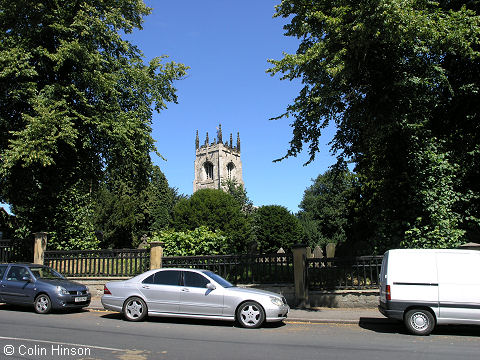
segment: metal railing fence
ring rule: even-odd
[[[197,268],[210,270],[218,274],[234,284],[275,283],[294,283],[293,262],[293,258],[292,254],[283,254],[271,254],[225,255],[203,256],[169,257],[164,257],[162,261],[162,266],[170,268],[174,267],[185,268]]]
[[[66,276],[89,277],[119,277],[134,276],[148,270],[150,265],[150,251],[146,249],[109,249],[105,250],[82,250],[60,251],[45,251],[44,264],[51,267]]]
[[[377,288],[381,265],[383,256],[359,256],[361,257],[339,258],[311,258],[307,259],[306,271],[308,288],[310,290],[320,290],[363,289]]]

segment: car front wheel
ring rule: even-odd
[[[435,320],[433,315],[428,310],[420,309],[414,309],[407,312],[405,316],[405,324],[408,330],[412,333],[416,335],[426,335],[430,334],[433,330],[435,326]]]
[[[265,319],[265,313],[263,309],[257,302],[251,301],[247,301],[239,306],[237,310],[237,320],[240,324],[242,326],[246,328],[256,328],[260,327],[263,323]]]
[[[44,294],[41,294],[36,297],[34,304],[35,311],[40,314],[46,314],[50,312],[51,310],[51,301],[48,295]]]
[[[145,302],[141,298],[137,297],[132,297],[127,300],[124,304],[123,313],[126,319],[130,321],[139,321],[143,320],[146,316],[148,311]]]

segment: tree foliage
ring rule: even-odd
[[[167,229],[169,227],[172,220],[174,205],[185,196],[178,194],[178,189],[170,187],[168,181],[163,173],[158,166],[154,166],[150,177],[150,181],[146,190],[145,195],[144,211],[146,215],[147,228],[151,231],[158,231]]]
[[[292,246],[303,242],[303,231],[298,219],[283,206],[277,205],[260,206],[254,213],[254,232],[257,245],[257,250],[262,253],[276,253],[281,247],[286,251],[291,251]]]
[[[361,2],[350,0],[330,1],[283,0],[277,8],[276,16],[288,18],[291,22],[285,26],[286,34],[301,39],[296,54],[285,54],[284,58],[273,62],[272,74],[282,73],[284,79],[302,78],[303,87],[296,99],[280,117],[293,116],[293,137],[285,157],[297,155],[307,143],[311,162],[319,148],[319,139],[328,124],[335,123],[337,131],[332,141],[332,149],[341,161],[352,161],[361,186],[357,206],[370,232],[365,234],[377,251],[396,246],[433,247],[449,247],[478,237],[480,227],[479,186],[480,134],[479,109],[480,63],[479,52],[480,32],[479,3],[475,1],[374,0]]]
[[[238,184],[235,178],[233,179],[227,179],[226,181],[222,182],[222,186],[225,186],[226,192],[233,196],[240,206],[243,211],[247,214],[252,214],[254,210],[253,202],[249,198],[246,190],[242,184]]]
[[[145,189],[141,191],[137,191],[124,182],[118,180],[112,183],[104,183],[96,194],[95,206],[93,220],[95,229],[102,239],[101,248],[129,248],[138,244],[143,234],[147,234],[166,229],[169,225],[172,218],[173,208],[179,198],[176,189],[170,187],[165,176],[158,166],[153,166],[148,177],[148,183]]]
[[[48,241],[47,245],[49,250],[72,250],[99,249],[100,241],[96,236],[93,222],[94,210],[93,202],[90,194],[81,193],[77,187],[73,186],[60,194],[60,199],[59,206],[50,224],[48,235]]]
[[[203,189],[196,191],[189,199],[182,199],[174,206],[172,224],[175,231],[182,231],[193,230],[202,226],[206,227],[211,231],[220,231],[227,237],[228,245],[228,249],[230,253],[241,253],[246,252],[251,241],[251,226],[248,218],[243,212],[237,200],[231,195],[221,190],[213,189]]]
[[[82,222],[85,215],[80,210],[79,217],[61,225],[60,213],[67,211],[74,198],[64,199],[69,194],[83,195],[94,193],[107,174],[111,181],[121,181],[137,193],[145,188],[151,166],[150,152],[156,151],[151,134],[151,112],[163,110],[168,102],[177,102],[173,81],[184,77],[186,69],[184,65],[166,61],[165,56],[158,57],[145,64],[141,50],[122,38],[122,33],[130,33],[135,29],[141,29],[142,19],[152,11],[140,0],[50,1],[24,0],[12,1],[0,0],[0,134],[0,201],[10,203],[15,214],[34,231],[51,230],[53,219],[57,219],[56,229]]]
[[[12,239],[15,229],[15,220],[14,216],[10,215],[4,208],[0,207],[0,232],[2,232],[2,236],[0,238],[7,239]]]
[[[299,206],[300,210],[297,215],[304,230],[307,244],[313,249],[316,245],[323,247],[329,243],[333,243],[337,244],[346,242],[350,231],[349,227],[352,222],[351,206],[354,198],[356,183],[356,176],[347,169],[338,171],[330,170],[320,175],[314,180],[312,185],[305,190],[302,201]]]
[[[174,229],[163,230],[155,234],[149,241],[159,241],[164,243],[164,254],[167,256],[188,256],[211,255],[223,255],[228,254],[228,246],[227,237],[219,232],[210,231],[207,227],[202,226],[192,230],[180,231],[180,232],[172,230]]]

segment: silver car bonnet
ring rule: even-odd
[[[226,289],[230,292],[231,291],[242,293],[252,294],[259,295],[270,296],[278,298],[282,298],[282,295],[273,292],[257,289],[248,288],[236,287],[231,287]]]

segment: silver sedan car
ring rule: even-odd
[[[237,288],[215,273],[206,270],[165,268],[148,271],[131,279],[124,281],[114,281],[106,283],[101,301],[105,309],[121,312],[128,321],[141,321],[147,316],[185,317],[189,318],[237,321],[242,326],[248,328],[258,328],[265,322],[274,322],[283,321],[287,316],[289,308],[284,297],[276,293],[253,289]]]

